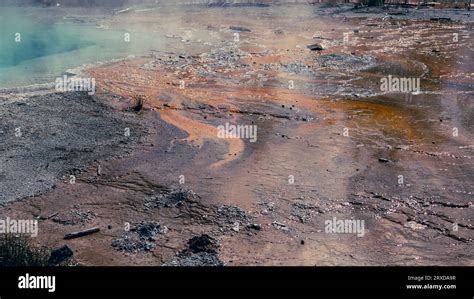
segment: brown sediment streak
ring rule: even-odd
[[[200,147],[203,145],[205,140],[213,140],[217,142],[223,139],[218,138],[218,131],[217,127],[202,123],[192,119],[182,116],[179,111],[169,109],[160,112],[161,118],[166,122],[188,133],[188,136],[182,140],[196,145]],[[224,139],[228,147],[228,153],[220,160],[210,165],[211,168],[215,168],[220,167],[241,157],[245,147],[244,142],[240,139]]]
[[[265,95],[266,99],[278,103],[291,103],[296,104],[296,108],[313,114],[318,115],[325,120],[321,123],[313,123],[303,124],[296,130],[302,132],[319,127],[323,124],[327,125],[334,123],[334,116],[325,109],[333,109],[336,111],[341,111],[349,115],[351,111],[364,110],[370,113],[367,118],[366,122],[368,123],[367,127],[372,128],[382,128],[392,135],[399,136],[406,140],[416,140],[421,138],[417,129],[411,123],[403,109],[393,106],[375,103],[340,99],[336,101],[319,100],[314,97],[302,95],[290,90],[282,88],[267,89],[253,89],[251,93]],[[355,119],[347,121],[347,125],[360,123],[361,119],[355,116]],[[272,98],[271,94],[275,94]]]
[[[359,117],[355,116],[353,121],[348,121],[348,124],[359,124],[363,121],[368,123],[363,127],[372,128],[381,128],[392,136],[398,136],[406,140],[416,140],[421,137],[414,126],[410,122],[404,111],[393,106],[389,106],[381,104],[365,102],[341,100],[336,102],[328,102],[325,104],[328,108],[339,109],[343,111],[347,114],[357,111],[366,111],[370,114],[365,121]]]
[[[182,107],[182,101],[174,98],[169,104],[175,109],[166,109],[161,111],[160,116],[166,122],[184,131],[189,135],[183,141],[189,142],[201,147],[206,139],[219,142],[217,127],[203,123],[183,115],[179,109]],[[156,83],[154,88],[147,87],[141,82],[133,85],[137,87],[134,91],[127,87],[132,86],[126,80],[124,73],[117,73],[115,68],[112,66],[108,68],[94,69],[89,72],[100,78],[121,78],[120,83],[115,82],[111,85],[104,82],[101,88],[123,96],[134,96],[138,90],[150,99],[149,105],[159,108],[162,103],[156,99],[161,91],[168,91],[172,94],[179,95],[178,92],[161,89],[163,79],[152,80]],[[220,167],[241,157],[245,147],[244,142],[239,139],[224,139],[227,144],[228,151],[222,159],[210,165],[211,168],[215,168]],[[185,90],[180,91],[189,101],[193,101],[198,95],[204,95],[207,100],[202,102],[226,102],[218,99],[216,101],[209,98],[216,95],[209,95],[207,89],[201,89],[195,88],[193,92],[188,94]],[[226,103],[230,111],[237,110],[237,106]]]

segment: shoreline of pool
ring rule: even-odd
[[[0,88],[0,104],[15,101],[22,100],[29,97],[40,95],[44,95],[53,93],[60,92],[55,89],[56,85],[55,80],[50,82],[27,85],[20,86],[8,88]],[[122,62],[146,56],[140,56],[130,55],[126,57],[113,59],[105,61],[101,61],[89,64],[83,64],[74,68],[67,69],[63,73],[58,76],[58,78],[64,76],[64,75],[72,77],[89,77],[85,72],[86,70],[100,66],[104,66],[109,65],[115,63]]]

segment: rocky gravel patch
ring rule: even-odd
[[[36,96],[17,102],[0,103],[0,166],[0,203],[37,195],[56,186],[61,177],[76,174],[87,167],[93,161],[112,158],[130,151],[130,145],[139,140],[144,133],[144,129],[128,116],[117,112],[99,102],[85,92],[71,92]],[[135,133],[130,136],[125,136],[124,131],[126,127]]]
[[[206,234],[202,234],[202,235],[191,238],[187,243],[187,247],[178,253],[176,255],[172,260],[164,264],[163,266],[183,266],[187,267],[204,266],[224,266],[224,263],[219,259],[220,247],[220,243],[214,238]]]
[[[135,253],[140,252],[152,251],[155,247],[156,237],[159,234],[165,234],[168,230],[167,226],[162,226],[156,222],[142,222],[123,234],[122,237],[113,240],[111,245],[117,250],[122,251]]]

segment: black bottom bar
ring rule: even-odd
[[[230,296],[246,298],[252,297],[329,298],[474,298],[474,283],[473,268],[459,267],[318,267],[314,268],[286,267],[224,267],[220,268],[116,267],[112,268],[94,267],[71,267],[67,268],[0,268],[0,299],[24,297],[35,298],[41,297],[62,298],[103,298],[114,297],[147,298],[212,297],[225,298]],[[55,289],[53,293],[45,289],[19,288],[20,276],[25,278],[21,280],[31,286],[39,285],[44,281],[42,276],[55,276]]]

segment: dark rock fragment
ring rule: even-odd
[[[73,251],[66,245],[52,251],[49,259],[49,263],[53,265],[54,265],[58,264],[67,260],[73,256]]]
[[[309,45],[306,47],[312,51],[320,51],[325,49],[319,44],[311,44],[313,45]]]
[[[251,32],[251,30],[247,28],[239,26],[231,26],[228,28],[235,31],[244,32]]]

